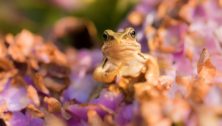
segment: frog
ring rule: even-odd
[[[139,42],[138,41],[137,42],[135,29],[131,27],[127,27],[129,28],[126,28],[121,31],[116,32],[112,30],[108,29],[104,31],[103,35],[104,41],[101,50],[103,55],[103,59],[101,64],[98,65],[95,69],[93,73],[93,77],[96,81],[109,84],[114,82],[118,80],[120,80],[120,78],[138,78],[142,76],[140,75],[144,75],[144,77],[147,81],[157,77],[158,77],[160,73],[159,70],[159,66],[156,58],[150,54],[144,53],[141,50],[141,46]]]

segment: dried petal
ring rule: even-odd
[[[101,118],[97,113],[95,110],[89,110],[87,113],[89,125],[92,126],[103,126],[106,124],[104,124],[102,119]]]
[[[45,118],[45,122],[46,120],[45,125],[48,126],[67,126],[66,122],[62,119],[58,117],[55,115],[51,114],[47,114]]]
[[[44,82],[43,78],[40,74],[36,73],[37,74],[32,75],[33,80],[36,87],[42,92],[46,94],[49,94],[49,91],[46,86]]]
[[[208,51],[205,49],[204,48],[201,54],[200,58],[198,62],[197,68],[198,72],[198,77],[205,80],[207,82],[208,82],[214,78],[216,74],[216,69],[213,64],[212,64],[210,60]]]
[[[38,94],[36,90],[33,86],[29,85],[27,89],[27,93],[29,97],[34,103],[35,105],[39,106],[40,104],[40,100]]]
[[[45,116],[45,114],[40,110],[36,107],[33,105],[31,104],[27,106],[27,111],[32,117],[36,117],[41,118]]]
[[[59,112],[61,109],[61,103],[56,99],[52,97],[44,97],[44,101],[47,105],[47,107],[49,112]]]

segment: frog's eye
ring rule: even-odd
[[[103,34],[103,38],[106,42],[109,38],[109,35],[105,32]]]
[[[135,30],[131,30],[133,31],[129,31],[131,32],[129,33],[132,38],[135,38],[136,34]]]

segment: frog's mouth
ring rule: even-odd
[[[108,47],[104,47],[103,52],[106,57],[108,57],[119,60],[127,58],[127,59],[131,57],[133,58],[133,56],[139,52],[140,52],[141,48],[139,44],[135,45],[137,44],[119,44],[117,45],[113,45]]]

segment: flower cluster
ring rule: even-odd
[[[152,81],[139,83],[135,82],[132,87],[132,94],[128,94],[118,88],[115,84],[109,85],[101,84],[95,81],[92,77],[92,73],[95,68],[102,59],[102,55],[100,51],[96,49],[92,50],[76,50],[72,48],[65,49],[64,52],[60,51],[54,43],[46,40],[39,36],[25,30],[14,36],[10,34],[0,37],[0,125],[5,126],[103,126],[144,126],[148,125],[155,126],[162,126],[181,125],[194,126],[198,125],[205,126],[211,125],[214,126],[221,125],[222,105],[222,36],[222,4],[221,0],[141,0],[139,4],[132,10],[125,21],[121,24],[120,29],[130,26],[136,27],[137,37],[141,43],[143,50],[158,59],[158,63],[160,67],[160,74],[159,81]],[[117,83],[125,84],[123,80]],[[130,95],[130,100],[125,97]]]
[[[149,51],[150,54],[158,58],[161,75],[165,77],[165,81],[159,83],[156,87],[152,87],[149,85],[135,85],[135,97],[139,104],[139,112],[143,121],[141,125],[206,125],[221,125],[221,119],[220,117],[222,100],[221,90],[222,76],[222,56],[221,25],[222,15],[218,14],[218,13],[222,12],[221,0],[205,0],[201,1],[193,0],[182,1],[172,0],[142,0],[138,6],[128,15],[127,20],[120,25],[120,29],[130,26],[134,26],[137,30],[137,36],[141,43],[144,51]]]

